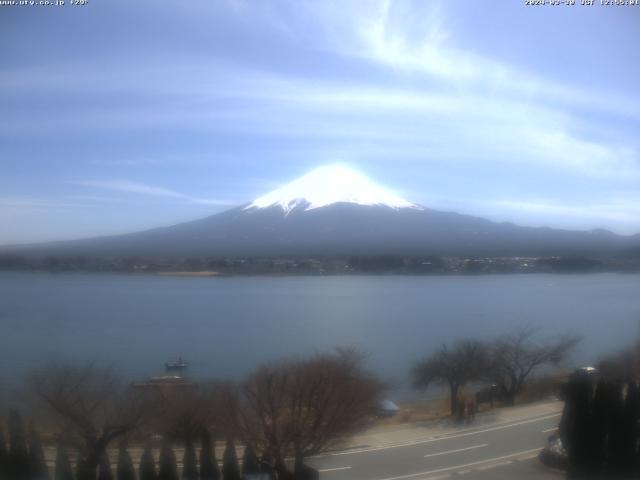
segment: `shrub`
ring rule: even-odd
[[[31,480],[50,480],[49,472],[46,463],[42,446],[39,435],[35,429],[31,427],[29,435],[29,474]]]
[[[156,466],[154,457],[149,445],[146,445],[140,460],[139,468],[139,472],[140,480],[157,480],[158,477],[157,474]]]
[[[71,464],[66,450],[63,445],[59,444],[58,443],[57,448],[55,465],[54,480],[73,480],[73,474]]]
[[[159,462],[160,466],[159,469],[158,480],[179,480],[177,469],[176,459],[170,443],[165,441],[161,449]]]
[[[208,430],[205,429],[202,434],[202,442],[200,454],[200,480],[220,480],[220,472],[215,453],[215,447],[212,446],[211,435]]]
[[[100,460],[98,470],[98,480],[114,480],[113,474],[111,469],[111,465],[109,457],[106,451],[103,451],[102,455],[100,456]]]
[[[17,411],[12,411],[9,417],[9,442],[8,469],[9,477],[13,480],[27,480],[29,477],[29,458],[22,419],[20,415]]]
[[[184,450],[182,480],[198,480],[197,458],[193,444],[191,440],[187,439]]]
[[[243,457],[243,465],[242,472],[243,476],[260,473],[260,465],[255,451],[251,444],[248,444],[245,449]]]
[[[120,446],[118,454],[117,473],[117,480],[136,480],[136,475],[132,460],[127,450],[124,446]]]
[[[233,441],[229,439],[226,444],[225,450],[223,456],[223,461],[222,472],[224,480],[240,480],[242,479],[239,468],[238,461],[235,448]]]
[[[0,478],[5,478],[8,474],[6,470],[7,469],[8,455],[8,451],[6,445],[4,434],[4,430],[0,424]]]

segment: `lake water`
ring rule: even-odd
[[[394,382],[398,392],[408,392],[408,374],[412,363],[440,344],[462,337],[488,338],[522,324],[538,326],[544,338],[567,332],[583,334],[584,340],[573,359],[574,363],[593,363],[600,355],[636,340],[640,331],[640,275],[617,274],[563,275],[416,276],[269,277],[186,278],[105,274],[57,274],[0,272],[0,387],[11,388],[31,369],[50,361],[89,361],[112,364],[129,377],[141,378],[162,373],[164,362],[180,355],[190,362],[193,376],[239,379],[261,362],[352,344],[370,353],[368,366],[382,377]]]

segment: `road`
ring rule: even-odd
[[[416,429],[407,429],[406,436],[411,438],[405,441],[398,441],[398,435],[393,443],[365,445],[347,450],[310,459],[309,463],[320,471],[322,480],[433,480],[459,476],[471,479],[490,478],[555,479],[563,476],[541,466],[537,458],[548,437],[558,424],[560,413],[556,412],[506,421],[459,428],[443,433],[434,434],[425,428],[422,435],[416,434]]]

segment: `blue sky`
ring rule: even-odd
[[[489,2],[242,0],[143,1],[91,0],[86,7],[0,7],[0,244],[41,241],[126,232],[198,218],[249,201],[319,165],[336,162],[351,165],[415,203],[523,224],[585,229],[601,227],[625,234],[640,232],[640,7],[526,6],[520,1]]]

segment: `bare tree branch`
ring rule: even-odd
[[[66,439],[80,449],[84,460],[85,471],[80,474],[92,479],[104,450],[112,441],[127,434],[137,428],[145,418],[149,408],[144,398],[119,383],[113,372],[107,368],[98,368],[92,365],[82,367],[67,365],[52,365],[35,373],[32,378],[32,384],[36,399],[52,419],[56,422],[58,429]]]
[[[564,335],[554,342],[539,343],[535,341],[536,329],[529,327],[523,327],[510,334],[503,336],[494,342],[491,349],[491,356],[486,375],[487,379],[495,384],[500,388],[508,403],[513,403],[517,394],[521,392],[527,380],[534,371],[545,365],[556,366],[566,359],[569,354],[579,342],[580,338],[574,335]]]
[[[458,408],[458,393],[460,388],[472,381],[480,379],[487,365],[487,346],[481,342],[474,340],[461,340],[450,347],[443,345],[429,357],[415,365],[413,371],[414,387],[426,389],[433,383],[447,386],[450,391],[450,409],[452,415],[456,413]]]
[[[364,426],[376,412],[382,385],[362,370],[362,357],[354,350],[342,350],[332,354],[317,355],[308,360],[293,360],[259,368],[244,385],[241,391],[243,418],[241,428],[246,432],[249,425],[259,425],[260,432],[249,432],[258,437],[278,463],[282,464],[285,457],[293,453],[299,468],[305,457],[321,452]]]

